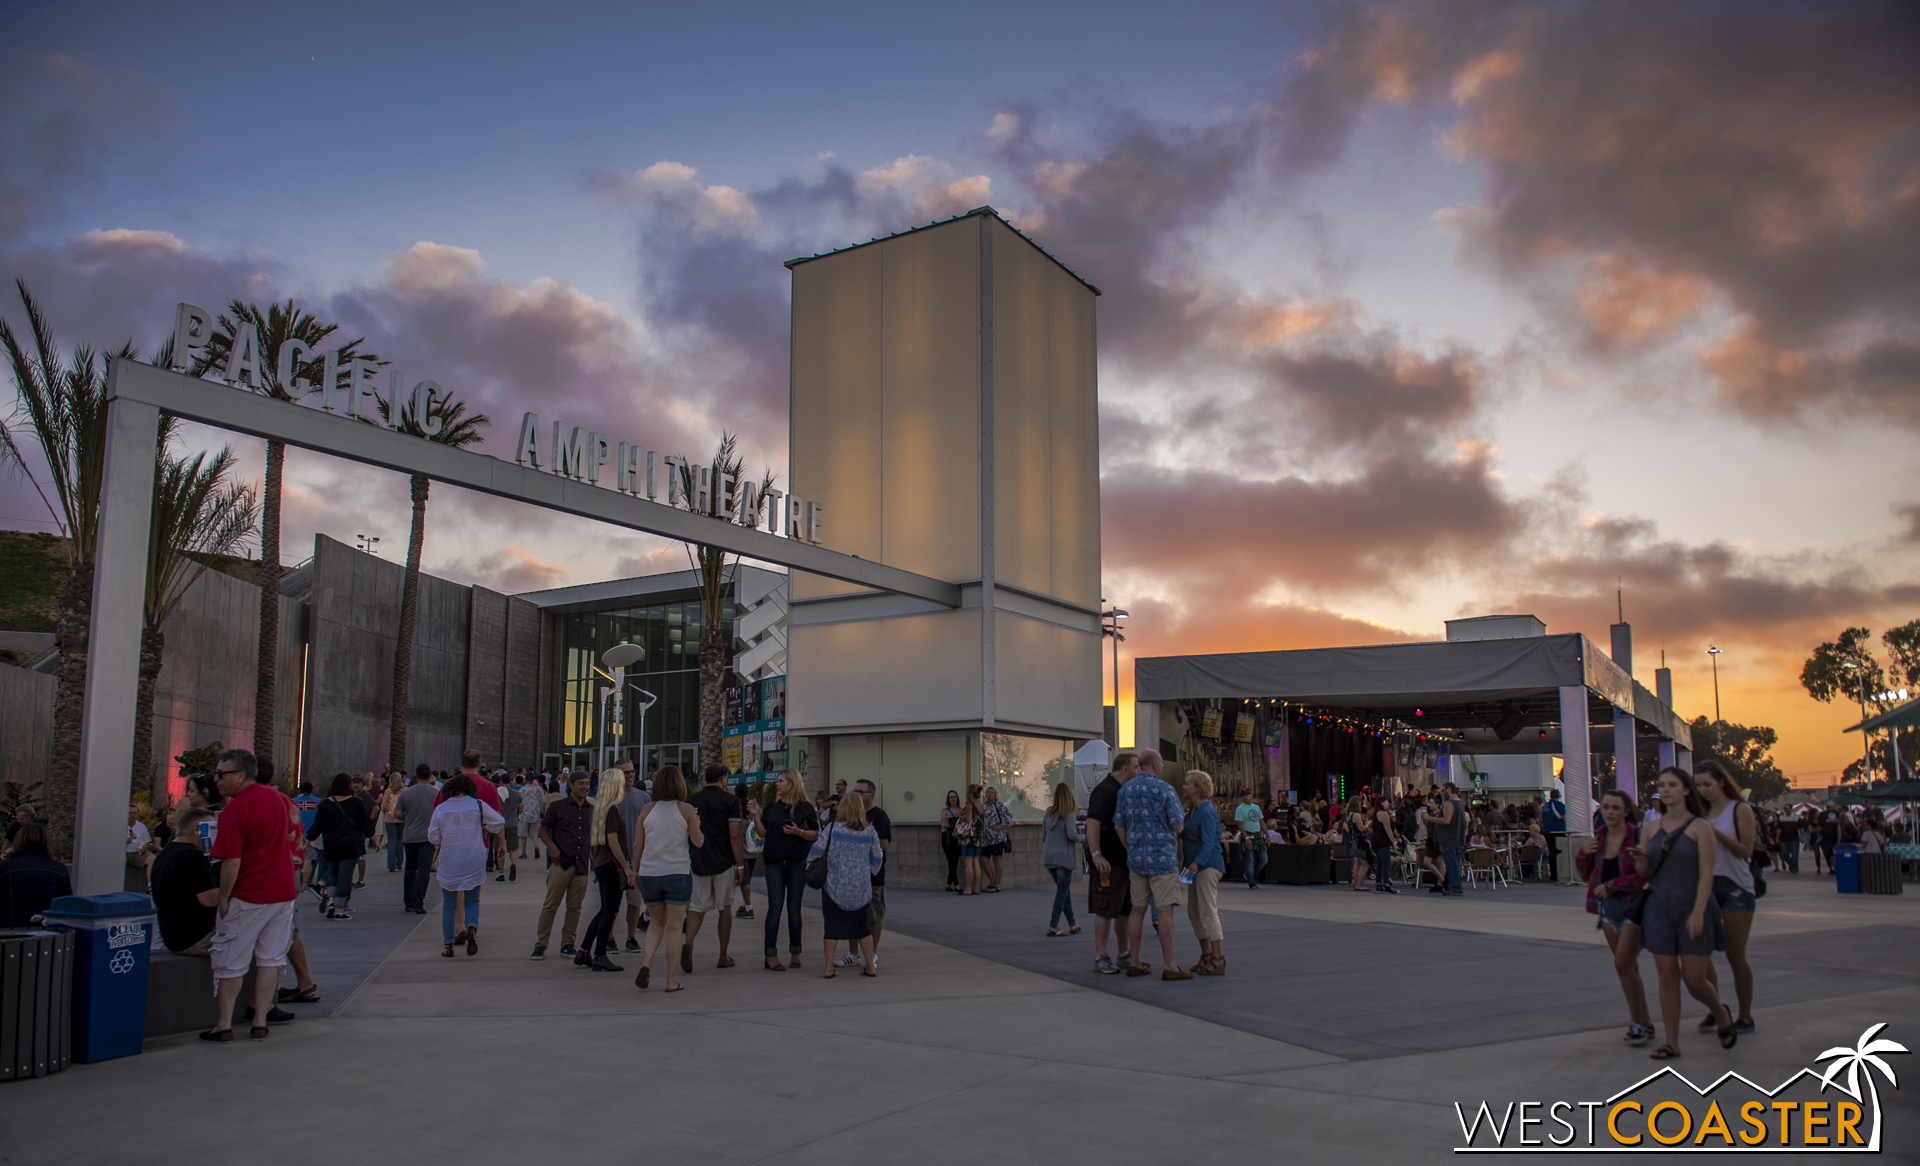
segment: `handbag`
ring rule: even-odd
[[[1695,818],[1691,815],[1678,831],[1669,834],[1659,856],[1647,877],[1645,886],[1638,890],[1628,902],[1624,912],[1626,920],[1640,926],[1643,922],[1647,900],[1658,872],[1679,837]]]
[[[809,861],[806,870],[806,885],[813,889],[823,889],[827,883],[829,871],[829,858],[833,841],[833,827],[829,824],[827,845],[821,856]]]

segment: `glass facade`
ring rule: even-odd
[[[698,652],[705,616],[696,597],[682,601],[654,603],[564,615],[563,640],[565,668],[561,702],[560,743],[566,764],[595,764],[603,741],[611,748],[617,737],[621,755],[650,770],[661,763],[694,764],[699,738]],[[602,689],[612,685],[597,663],[606,649],[629,642],[647,650],[644,659],[627,669],[623,716],[602,703]],[[645,699],[641,691],[658,698],[645,714],[643,727],[635,714]],[[723,607],[723,617],[731,629],[735,611],[730,601]],[[643,728],[647,758],[638,756],[639,729]],[[603,708],[610,723],[603,724]]]

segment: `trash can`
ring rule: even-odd
[[[1898,856],[1890,853],[1862,853],[1857,856],[1860,891],[1864,894],[1901,894],[1903,890]]]
[[[56,897],[39,918],[43,923],[72,931],[75,945],[72,1015],[72,1055],[74,1060],[86,1064],[140,1053],[143,1039],[151,939],[156,911],[149,896],[128,891],[101,895]]]
[[[0,1080],[43,1077],[71,1065],[70,1026],[74,944],[73,932],[21,929],[0,931]]]
[[[1840,843],[1833,848],[1833,867],[1837,880],[1838,892],[1848,894],[1861,894],[1859,862],[1860,847],[1853,843]]]

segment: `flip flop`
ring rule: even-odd
[[[1662,1045],[1649,1054],[1649,1059],[1662,1060],[1674,1059],[1681,1056],[1680,1050],[1671,1045]]]
[[[670,993],[681,992],[686,986],[682,983],[678,983],[669,986],[664,989],[665,992]]]
[[[862,970],[860,973],[861,976],[866,977],[873,978],[877,977],[877,972]]]

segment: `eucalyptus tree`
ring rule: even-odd
[[[388,767],[404,771],[407,767],[406,740],[411,681],[411,660],[416,618],[419,580],[430,479],[415,474],[410,480],[412,516],[393,666]],[[488,415],[468,412],[464,401],[435,392],[422,420],[411,398],[399,405],[380,397],[380,414],[397,431],[459,449],[483,440],[482,430],[492,424]]]
[[[691,565],[697,574],[703,618],[698,655],[702,763],[721,759],[724,724],[724,687],[733,645],[731,627],[723,618],[727,596],[739,559],[721,548],[695,543],[684,543]],[[723,433],[709,466],[700,467],[682,458],[672,459],[679,488],[669,492],[673,505],[747,526],[759,526],[763,521],[769,493],[776,480],[771,470],[765,471],[759,484],[740,482],[743,460],[738,452],[736,435]]]
[[[10,423],[0,428],[0,464],[31,479],[66,544],[70,567],[59,598],[56,629],[59,669],[55,700],[51,759],[44,792],[51,827],[58,840],[71,839],[77,791],[96,536],[105,457],[107,399],[105,369],[94,348],[76,346],[63,362],[51,327],[23,279],[14,281],[29,325],[25,346],[4,318],[0,318],[0,345],[6,349],[17,397]],[[21,440],[29,430],[42,464],[38,473],[23,456]],[[107,359],[137,359],[130,343]]]
[[[164,416],[160,428],[160,458],[156,469],[151,511],[132,767],[132,787],[135,793],[149,789],[152,775],[154,698],[165,650],[164,624],[207,568],[210,557],[230,555],[253,533],[261,512],[254,487],[231,480],[236,466],[230,447],[210,455],[203,450],[190,458],[172,453],[175,420]]]
[[[317,354],[339,325],[323,323],[290,299],[269,304],[264,311],[257,305],[233,300],[219,320],[193,370],[196,376],[225,365],[239,330],[250,325],[255,331],[261,357],[259,391],[280,401],[293,402],[319,386],[326,372],[324,358],[290,362],[289,377],[282,379],[280,356],[290,340]],[[275,744],[280,597],[282,575],[280,521],[285,443],[271,440],[267,444],[260,526],[260,599],[253,751],[262,762],[271,762]],[[348,367],[355,358],[379,361],[378,356],[360,350],[364,337],[334,347],[339,351],[336,367]]]

